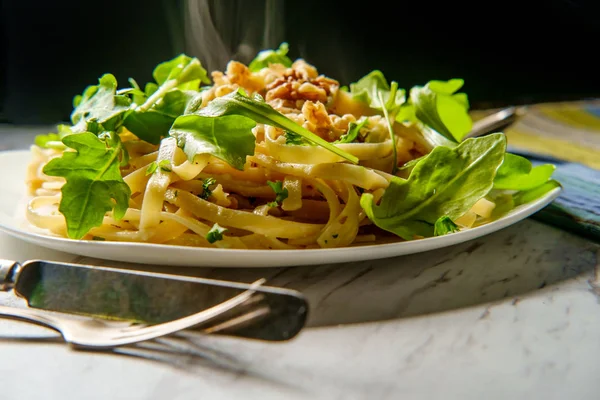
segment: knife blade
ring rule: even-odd
[[[12,291],[27,302],[28,307],[115,320],[124,320],[148,324],[160,323],[190,315],[216,305],[249,289],[252,285],[245,283],[97,266],[44,260],[31,260],[21,263],[10,260],[0,260],[0,291]],[[255,295],[245,303],[205,325],[196,328],[208,333],[271,341],[282,341],[291,339],[299,333],[305,324],[309,309],[307,301],[301,293],[293,290],[262,285],[254,289]]]

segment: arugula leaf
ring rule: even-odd
[[[80,133],[90,131],[94,133],[98,133],[102,130],[116,130],[123,118],[125,113],[129,108],[131,104],[131,99],[124,95],[116,95],[117,83],[116,78],[111,74],[104,74],[99,80],[98,85],[88,86],[84,91],[82,95],[75,96],[74,101],[74,109],[71,115],[71,121],[74,126],[72,131]]]
[[[113,210],[114,218],[119,219],[123,217],[128,207],[131,194],[129,186],[124,182],[120,172],[120,162],[119,158],[122,154],[123,148],[118,136],[114,132],[98,137],[91,132],[69,135],[63,138],[63,143],[76,151],[67,151],[63,153],[62,157],[53,159],[44,167],[43,171],[46,175],[63,177],[67,180],[61,190],[62,194],[59,210],[65,217],[68,237],[75,239],[80,239],[88,233],[91,228],[101,225],[106,212]]]
[[[396,175],[397,169],[397,156],[396,139],[392,125],[396,119],[396,115],[401,109],[402,104],[405,103],[405,91],[398,88],[398,84],[393,80],[390,86],[380,70],[375,70],[370,73],[356,82],[350,85],[350,91],[354,97],[368,104],[373,109],[381,110],[384,115],[392,142],[393,156],[393,161],[392,174]]]
[[[551,178],[550,180],[541,185],[528,190],[520,191],[513,195],[514,206],[518,206],[533,201],[543,196],[549,192],[554,189],[562,186],[559,182]]]
[[[418,86],[413,87],[410,92],[410,99],[413,106],[416,118],[426,125],[440,134],[453,141],[459,142],[472,130],[472,120],[468,113],[469,106],[466,94],[462,93],[454,93],[463,86],[464,82],[462,79],[452,79],[448,81],[440,81],[434,80],[427,83],[424,87]],[[400,114],[404,118],[411,112],[406,111]]]
[[[145,86],[144,91],[145,98],[149,97],[155,92],[158,90],[158,86],[156,83],[152,82],[148,82]],[[140,104],[144,104],[142,103],[137,103]]]
[[[398,173],[399,172],[403,173],[399,175],[405,176],[404,175],[408,176],[412,170],[420,161],[424,159],[427,155],[426,155],[407,161],[403,166],[398,169]]]
[[[392,169],[391,171],[392,175],[396,175],[398,169],[397,160],[397,153],[396,138],[393,129],[392,124],[393,119],[391,119],[387,108],[383,107],[382,109],[388,129],[392,142],[392,150],[393,156],[392,165]],[[381,103],[383,103],[382,93],[378,91],[378,95]]]
[[[205,200],[209,199],[212,193],[212,191],[210,187],[216,184],[217,183],[215,179],[211,177],[208,178],[204,180],[202,185],[203,191],[199,196],[201,198]]]
[[[179,116],[183,115],[188,103],[193,99],[197,92],[189,90],[183,90],[175,89],[166,93],[164,97],[158,102],[154,108],[155,110],[171,117],[174,119]]]
[[[210,84],[211,82],[208,77],[207,72],[202,66],[200,62],[197,58],[188,56],[184,54],[181,54],[171,60],[166,61],[161,63],[156,66],[153,72],[153,77],[159,86],[164,84],[169,81],[176,80],[180,84],[188,82],[200,81],[201,83]]]
[[[455,148],[440,146],[435,148],[425,157],[415,165],[408,179],[394,177],[382,197],[379,205],[375,205],[373,195],[369,193],[362,193],[360,203],[371,221],[381,228],[394,233],[407,240],[413,239],[416,235],[426,237],[434,235],[434,224],[441,217],[446,216],[453,220],[467,212],[474,204],[491,190],[496,172],[503,160],[506,147],[506,137],[498,132],[484,137],[467,139]]]
[[[412,103],[409,98],[401,107],[399,111],[396,116],[396,121],[401,122],[412,122],[417,121],[415,106]]]
[[[182,148],[188,158],[192,162],[197,154],[210,154],[223,160],[239,170],[243,170],[247,155],[254,155],[255,141],[256,139],[251,130],[257,125],[253,120],[241,115],[225,115],[217,117],[210,117],[194,114],[177,117],[170,131],[170,136],[177,138],[178,146]]]
[[[129,76],[128,81],[132,88],[137,90],[140,91],[141,91],[141,88],[135,79]]]
[[[369,121],[365,118],[358,123],[354,122],[350,122],[347,133],[343,135],[337,140],[333,143],[351,143],[357,140],[360,131]]]
[[[215,242],[223,239],[223,235],[227,230],[228,229],[222,227],[217,223],[215,223],[212,228],[211,228],[207,234],[206,238],[209,243],[215,243]]]
[[[147,111],[170,91],[174,89],[199,91],[198,90],[201,83],[210,84],[211,82],[205,70],[198,59],[190,57],[184,54],[181,54],[173,59],[160,64],[153,70],[153,76],[159,87],[150,86],[146,85],[146,92],[150,93],[144,103],[137,107],[137,112],[143,112]]]
[[[292,132],[301,136],[311,142],[321,146],[355,164],[358,164],[358,158],[342,150],[321,138],[310,131],[304,128],[275,110],[262,99],[259,95],[255,95],[253,100],[246,96],[239,91],[235,91],[227,95],[214,99],[203,108],[199,109],[195,114],[206,117],[221,117],[227,115],[233,115],[244,116],[257,122],[276,127]]]
[[[267,181],[267,183],[275,193],[276,197],[274,201],[267,203],[271,207],[277,207],[281,202],[287,198],[289,193],[287,188],[283,188],[283,184],[282,181],[278,181],[274,182],[270,181]]]
[[[148,83],[143,93],[138,89],[133,90],[134,102],[139,105],[127,115],[124,124],[127,129],[143,140],[153,144],[158,144],[163,137],[167,136],[170,128],[177,117],[183,114],[188,104],[197,93],[200,83],[210,83],[206,71],[197,59],[182,54],[171,60],[159,64],[153,72],[153,76],[158,84]]]
[[[264,68],[269,67],[270,64],[281,64],[288,68],[292,65],[292,61],[287,55],[289,48],[288,43],[282,42],[277,50],[264,50],[259,52],[256,57],[252,60],[248,66],[251,72],[255,72],[259,71]]]
[[[356,82],[350,84],[350,92],[355,99],[368,104],[371,108],[379,110],[387,109],[390,114],[394,114],[399,110],[401,105],[406,101],[406,94],[404,89],[399,89],[397,82],[393,81],[389,84],[381,71],[374,70]],[[380,101],[378,93],[380,93],[384,101]]]
[[[34,140],[34,144],[42,148],[49,148],[64,149],[65,147],[57,133],[49,133],[47,134],[37,135]]]
[[[173,89],[165,94],[153,107],[146,111],[142,111],[135,109],[130,112],[124,122],[124,126],[142,140],[154,144],[159,144],[161,139],[167,136],[172,125],[176,118],[184,113],[185,108],[196,92]]]
[[[163,113],[152,110],[144,112],[133,110],[127,117],[124,123],[126,128],[140,139],[152,144],[159,144],[162,138],[168,135],[170,129],[175,119],[170,116]]]
[[[441,236],[459,231],[458,226],[447,216],[442,216],[435,222],[434,227],[434,236]]]
[[[523,157],[509,153],[507,153],[502,164],[498,170],[494,183],[494,189],[517,190],[529,190],[544,184],[549,180],[556,168],[553,164],[545,164],[533,167],[531,162],[527,159]]]

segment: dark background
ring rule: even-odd
[[[600,97],[600,68],[597,62],[600,34],[598,1],[557,0],[541,1],[439,2],[357,2],[353,5],[346,1],[208,0],[217,30],[221,32],[223,44],[233,57],[241,41],[249,40],[248,27],[262,30],[264,9],[277,3],[277,37],[289,42],[291,57],[302,57],[318,67],[319,71],[346,84],[356,80],[373,69],[381,69],[389,80],[394,79],[406,88],[434,79],[463,78],[473,108],[499,107],[505,105]],[[184,38],[186,3],[182,0],[125,0],[83,1],[65,0],[43,1],[1,0],[0,25],[0,120],[13,123],[50,124],[68,119],[73,95],[79,93],[89,84],[94,84],[102,73],[112,72],[123,86],[130,75],[141,83],[151,79],[151,72],[156,64],[183,52],[203,58]],[[250,39],[252,51],[279,45],[279,40],[262,40]]]

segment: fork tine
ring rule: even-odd
[[[255,293],[255,289],[264,283],[267,280],[263,278],[254,282],[249,289],[238,295],[228,300],[203,311],[175,320],[160,324],[144,326],[140,325],[139,329],[119,330],[120,335],[114,337],[109,339],[87,340],[81,340],[75,337],[65,337],[65,340],[72,346],[76,348],[85,348],[104,349],[117,347],[136,343],[168,335],[194,326],[212,319],[232,309],[248,300]]]

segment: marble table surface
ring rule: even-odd
[[[284,268],[226,269],[151,267],[158,271],[249,282],[265,276],[270,284],[300,290],[307,296],[311,309],[307,328],[289,342],[269,343],[222,337],[204,337],[185,344],[164,338],[160,346],[149,345],[123,348],[113,352],[84,352],[68,349],[52,331],[14,321],[0,320],[0,399],[16,399],[340,399],[598,399],[600,395],[598,372],[600,365],[600,245],[536,221],[528,219],[485,237],[436,251],[374,261]],[[134,268],[139,266],[92,259],[45,249],[0,233],[0,257],[17,260],[40,258]],[[26,148],[41,127],[10,129],[0,127],[0,150]],[[14,304],[19,301],[7,293],[0,295],[0,304]]]

